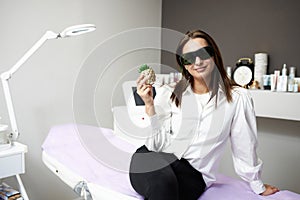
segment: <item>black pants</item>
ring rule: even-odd
[[[178,160],[175,155],[161,152],[154,152],[150,151],[144,146],[142,146],[133,154],[130,166],[130,180],[133,188],[147,200],[197,200],[205,190],[206,185],[200,172],[192,167],[188,161],[184,159]]]

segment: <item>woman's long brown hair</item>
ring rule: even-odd
[[[217,98],[219,87],[223,90],[226,96],[227,101],[230,102],[232,101],[232,95],[231,91],[234,85],[236,85],[227,75],[219,49],[212,37],[203,31],[199,30],[192,31],[188,31],[180,42],[177,48],[176,55],[176,60],[179,66],[182,71],[182,78],[177,84],[170,98],[174,102],[178,108],[181,104],[183,91],[184,92],[190,83],[193,88],[193,81],[194,83],[193,77],[185,68],[185,66],[181,63],[180,59],[184,45],[191,39],[200,38],[205,39],[209,46],[211,46],[214,50],[214,56],[213,56],[216,68],[215,66],[214,71],[213,69],[211,80],[208,86],[212,93],[210,99],[212,99],[215,95]]]

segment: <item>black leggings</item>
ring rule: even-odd
[[[179,161],[174,154],[159,152],[155,152],[149,151],[145,146],[141,146],[133,155],[130,165],[130,180],[134,189],[147,200],[197,200],[205,190],[206,185],[200,172],[192,167],[188,161],[182,158]]]

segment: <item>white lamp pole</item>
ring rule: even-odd
[[[10,121],[12,132],[9,137],[13,142],[17,139],[19,135],[19,131],[17,126],[15,114],[11,95],[9,87],[9,79],[11,79],[12,75],[28,60],[30,56],[38,50],[47,40],[52,39],[64,38],[67,37],[74,36],[82,34],[93,31],[96,29],[95,25],[91,24],[84,24],[82,25],[78,25],[67,28],[63,31],[61,33],[57,34],[51,31],[47,31],[33,46],[32,48],[27,51],[24,55],[12,68],[5,72],[4,71],[1,75],[0,74],[3,87],[4,94],[7,106]]]

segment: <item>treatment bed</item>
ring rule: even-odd
[[[131,157],[135,150],[145,142],[138,137],[150,129],[144,110],[145,110],[143,103],[136,92],[136,81],[127,81],[122,84],[126,106],[117,106],[112,109],[114,120],[114,129],[110,129],[78,124],[69,124],[56,126],[52,127],[42,146],[42,153],[43,161],[49,169],[76,192],[80,196],[84,197],[85,200],[136,200],[143,199],[131,186],[128,173]],[[300,195],[289,191],[281,191],[271,196],[264,197],[254,194],[246,182],[222,175],[217,175],[217,182],[207,189],[199,200],[300,200]],[[155,85],[153,91],[155,94]]]
[[[134,200],[143,199],[140,195],[136,193],[130,184],[128,171],[122,169],[129,168],[130,157],[137,147],[121,138],[110,129],[78,124],[66,124],[52,127],[42,146],[42,155],[43,161],[47,167],[78,194],[86,199],[101,200]],[[300,200],[300,195],[286,190],[283,190],[273,195],[264,197],[253,193],[246,182],[222,175],[217,175],[217,182],[207,189],[199,200],[293,200]],[[118,157],[118,152],[123,152],[122,157]],[[118,164],[123,167],[118,168]]]

